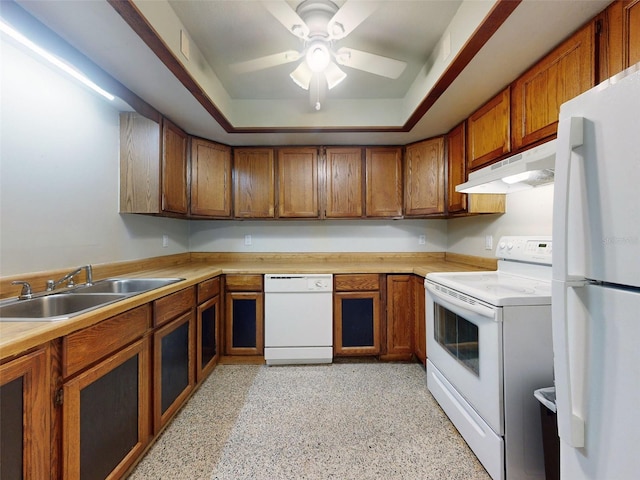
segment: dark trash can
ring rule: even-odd
[[[541,421],[543,445],[545,472],[546,480],[560,480],[560,441],[558,436],[557,425],[556,402],[555,387],[549,387],[536,390],[533,395],[539,400],[540,404]]]

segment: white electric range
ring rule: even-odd
[[[533,394],[536,389],[553,385],[553,363],[551,321],[551,238],[546,236],[528,237],[501,237],[497,246],[498,270],[493,272],[445,272],[428,274],[426,280],[427,384],[430,391],[494,480],[545,479],[539,409],[539,405]]]

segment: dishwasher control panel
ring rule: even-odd
[[[265,274],[264,279],[264,287],[265,293],[290,292],[333,292],[333,274]]]

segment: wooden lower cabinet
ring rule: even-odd
[[[50,467],[50,401],[48,375],[48,353],[46,348],[41,348],[0,366],[0,479],[40,479],[49,477]]]
[[[264,312],[263,275],[226,275],[225,280],[225,355],[264,355]]]
[[[259,292],[227,292],[226,297],[226,305],[225,309],[226,319],[225,329],[226,333],[226,355],[263,355],[264,351],[263,328],[263,294]]]
[[[412,275],[386,275],[386,351],[382,358],[386,360],[409,360],[413,357],[414,349],[415,306],[414,301],[414,284]]]
[[[63,424],[63,478],[67,480],[98,480],[121,477],[143,451],[149,440],[149,373],[150,350],[149,338],[145,337],[128,346],[64,383]]]
[[[220,282],[219,278],[215,278],[206,281],[199,284],[197,293],[198,303],[196,311],[196,382],[202,382],[213,369],[218,362],[220,351],[219,347],[220,343]]]
[[[334,355],[338,356],[351,355],[377,355],[381,352],[380,319],[380,304],[379,275],[375,274],[334,275]]]
[[[154,432],[158,433],[161,429],[178,410],[188,397],[195,386],[195,358],[193,345],[195,336],[195,324],[193,311],[189,310],[174,320],[159,328],[153,333],[154,345],[154,366],[153,370],[154,394]]]

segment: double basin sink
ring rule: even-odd
[[[145,292],[159,288],[184,280],[184,278],[112,278],[98,281],[90,285],[80,285],[58,293],[54,292],[24,300],[16,299],[0,302],[0,321],[53,321],[64,320]]]

